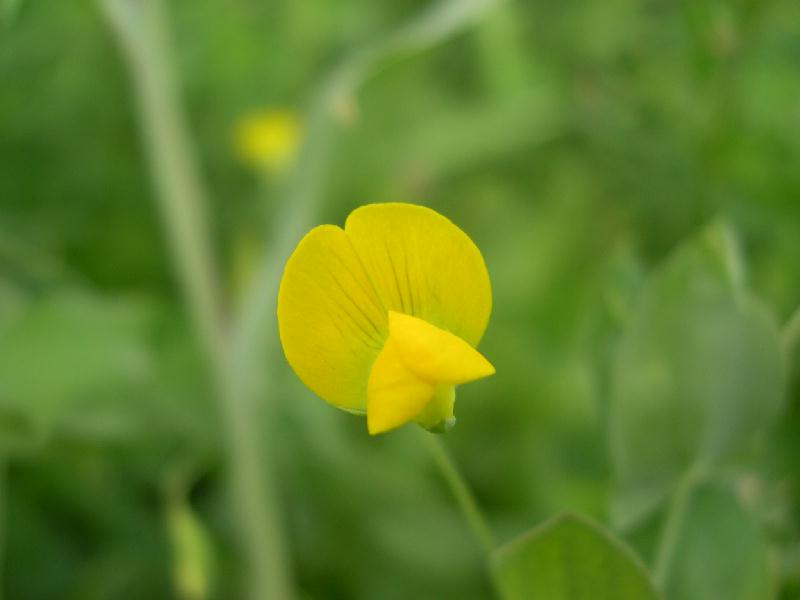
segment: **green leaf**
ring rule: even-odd
[[[90,401],[98,397],[112,398],[146,380],[152,369],[145,337],[146,309],[136,302],[104,298],[84,291],[65,290],[56,292],[20,310],[12,321],[4,323],[0,333],[0,420],[5,433],[21,433],[22,437],[46,433],[49,427],[78,403]]]
[[[492,561],[494,576],[504,600],[657,600],[659,597],[644,567],[631,550],[600,526],[576,515],[565,514],[550,520],[496,551]]]
[[[613,509],[613,522],[623,528],[640,521],[665,500],[682,474],[697,466],[705,468],[720,464],[746,447],[753,437],[775,414],[782,401],[784,374],[783,357],[777,328],[759,304],[742,289],[740,269],[729,231],[718,224],[684,245],[655,273],[643,291],[638,307],[624,332],[613,369],[610,426],[612,460],[619,486]]]
[[[745,510],[729,488],[719,483],[708,483],[694,489],[680,535],[673,563],[667,575],[666,593],[668,598],[683,600],[770,600],[776,596],[774,579],[769,567],[768,555],[764,537],[753,517]]]

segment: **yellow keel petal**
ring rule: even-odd
[[[368,384],[367,424],[370,434],[381,433],[415,420],[428,429],[453,419],[454,385],[482,378],[494,374],[494,368],[484,357],[463,340],[418,318],[389,311],[389,338],[373,364]]]
[[[434,385],[420,378],[407,368],[400,358],[396,345],[390,337],[373,365],[368,384],[367,424],[369,433],[373,435],[396,428],[414,419],[424,408],[433,396],[435,389]]]
[[[407,368],[424,380],[437,383],[462,384],[495,374],[495,368],[476,350],[462,339],[423,320],[409,315],[389,311],[389,326],[390,338],[395,341],[401,358]]]

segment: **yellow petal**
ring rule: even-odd
[[[310,389],[329,403],[347,410],[364,412],[367,402],[367,384],[372,366],[388,336],[387,313],[351,243],[342,229],[331,225],[323,225],[312,230],[300,243],[287,263],[279,290],[277,312],[281,342],[288,361],[299,377]]]
[[[373,435],[398,427],[414,419],[430,401],[434,393],[435,385],[420,378],[407,368],[400,357],[397,346],[390,337],[375,362],[369,379],[368,394],[367,424],[369,433]]]
[[[493,366],[479,353],[463,340],[418,318],[389,311],[389,338],[373,365],[368,386],[368,407],[367,411],[368,429],[371,434],[381,433],[415,420],[428,429],[453,419],[454,385],[489,376],[495,372]]]
[[[438,328],[418,318],[389,310],[389,324],[390,340],[394,340],[401,359],[407,368],[422,379],[435,383],[462,384],[495,374],[495,368],[476,350],[463,340],[449,332]]]
[[[486,328],[491,311],[491,288],[485,264],[479,250],[466,234],[443,216],[425,207],[399,203],[366,205],[352,212],[346,222],[345,229],[375,286],[384,306],[388,309],[418,317],[461,338],[474,347],[478,344]]]
[[[344,230],[330,225],[316,228],[303,239],[287,263],[278,297],[278,318],[281,339],[287,359],[302,381],[325,401],[347,410],[368,413],[368,428],[374,434],[414,420],[429,428],[452,422],[454,385],[492,374],[495,369],[473,348],[483,335],[491,310],[491,290],[483,259],[470,238],[448,220],[427,208],[402,203],[364,206],[350,214]]]

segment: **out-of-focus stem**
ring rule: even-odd
[[[684,527],[691,500],[697,485],[703,477],[703,470],[699,467],[694,467],[688,471],[678,484],[669,506],[666,521],[661,532],[654,562],[653,573],[654,580],[658,589],[664,592],[666,588],[680,539],[681,533]]]
[[[137,98],[140,124],[156,185],[159,208],[179,279],[219,398],[228,447],[232,496],[246,563],[247,593],[252,600],[286,600],[292,596],[275,491],[267,455],[259,443],[261,436],[252,400],[254,389],[229,350],[215,264],[205,212],[206,198],[192,153],[184,115],[178,98],[176,81],[170,69],[172,56],[160,0],[101,0],[125,52]]]
[[[496,7],[476,29],[485,81],[490,92],[499,97],[513,97],[530,85],[532,68],[535,68],[534,59],[529,50],[522,48],[518,28],[520,21],[517,12],[520,6],[513,2],[503,2]]]
[[[482,546],[488,556],[497,548],[494,536],[470,489],[453,461],[446,447],[441,441],[437,435],[424,432],[423,434],[432,457],[440,471],[443,478],[449,487],[473,533]]]
[[[787,355],[794,351],[800,343],[800,307],[798,307],[792,315],[784,328],[782,336],[784,348]]]

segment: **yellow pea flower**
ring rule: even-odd
[[[302,127],[297,113],[288,109],[268,109],[243,116],[236,125],[234,135],[234,144],[237,155],[242,162],[258,169],[263,169],[272,173],[279,173],[286,170],[291,164],[298,150],[302,135]]]
[[[313,229],[302,239],[287,263],[280,286],[277,311],[280,336],[286,358],[300,379],[314,392],[333,406],[358,414],[366,413],[368,431],[374,435],[414,421],[431,430],[449,429],[454,422],[455,386],[494,374],[495,369],[476,349],[488,323],[492,302],[490,282],[482,254],[466,234],[445,217],[426,207],[401,203],[363,205],[348,216],[344,228],[324,224]]]

